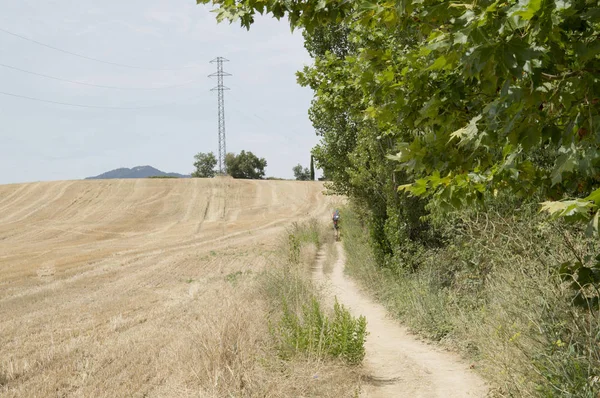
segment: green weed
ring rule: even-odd
[[[298,353],[316,354],[318,356],[328,356],[341,359],[354,366],[361,363],[365,355],[364,344],[366,337],[366,319],[362,316],[358,318],[353,317],[345,307],[339,304],[336,300],[331,318],[327,317],[317,298],[312,297],[309,303],[304,304],[300,314],[292,310],[284,299],[283,304],[283,316],[276,327],[271,330],[278,343],[279,351],[284,358],[288,358]]]
[[[294,223],[288,231],[287,237],[282,246],[284,264],[263,274],[262,279],[263,290],[272,308],[272,316],[270,320],[271,335],[282,358],[289,359],[299,354],[321,358],[333,358],[343,360],[346,364],[355,365],[361,363],[365,355],[364,344],[366,336],[366,319],[353,317],[345,307],[336,301],[331,309],[322,308],[319,292],[307,271],[309,267],[316,259],[300,255],[308,244],[318,248],[326,241],[324,237],[325,228],[314,220],[303,224]]]
[[[229,274],[225,276],[225,280],[230,283],[234,285],[236,285],[240,280],[243,276],[252,274],[252,270],[247,270],[243,272],[241,271],[237,271]]]

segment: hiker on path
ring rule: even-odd
[[[337,208],[334,212],[332,217],[333,221],[335,237],[336,241],[339,241],[340,239],[340,233],[339,226],[340,214],[338,209]]]

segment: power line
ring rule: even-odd
[[[0,32],[16,37],[47,48],[77,57],[101,63],[116,66],[127,68],[144,70],[167,71],[172,71],[185,69],[194,67],[167,68],[153,68],[136,66],[112,62],[90,57],[80,54],[49,45],[33,39],[14,33],[0,27]]]
[[[275,123],[270,119],[266,119],[259,115],[255,112],[251,112],[252,114],[251,116],[259,120],[264,124],[267,125],[267,124],[278,129],[282,128],[282,126]],[[299,135],[305,135],[307,132],[301,132],[291,125],[287,124],[289,125],[285,125],[285,129],[295,132]],[[239,108],[233,106],[233,109],[249,118],[250,116],[249,114]],[[238,99],[233,96],[229,98],[234,102],[242,106],[245,106]],[[292,135],[292,139],[298,143],[300,142]],[[234,87],[235,91],[237,89]]]
[[[2,67],[18,71],[24,73],[46,78],[69,83],[93,87],[110,89],[123,90],[155,90],[173,88],[185,86],[197,82],[195,81],[188,81],[188,82],[176,85],[160,87],[151,88],[135,87],[123,87],[113,86],[101,85],[66,79],[44,74],[38,73],[12,66],[0,63],[0,67]]]
[[[121,110],[137,110],[154,108],[176,104],[177,102],[139,107],[121,107],[101,106],[81,104],[72,103],[41,99],[40,98],[32,97],[11,93],[0,91],[0,94],[13,97],[31,100],[34,101],[53,104],[84,108],[102,109]],[[194,97],[187,100],[193,99],[199,97],[197,96]]]

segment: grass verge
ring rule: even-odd
[[[583,239],[577,232],[546,221],[533,210],[523,208],[511,218],[494,213],[476,214],[463,214],[451,223],[452,237],[444,247],[423,250],[417,271],[407,271],[399,267],[382,268],[378,266],[370,248],[368,231],[351,209],[346,208],[342,215],[344,222],[344,244],[347,255],[346,271],[388,308],[390,312],[416,332],[460,351],[476,363],[479,370],[496,387],[490,395],[501,397],[574,397],[597,398],[600,393],[600,315],[597,308],[580,309],[572,304],[573,292],[556,271],[557,265],[576,256],[582,259],[597,250],[597,244]]]
[[[354,318],[345,307],[336,301],[332,308],[324,308],[321,303],[322,298],[311,277],[311,268],[316,260],[316,253],[330,236],[321,224],[313,220],[304,224],[294,224],[288,232],[287,239],[282,246],[284,263],[267,271],[263,277],[263,288],[271,309],[270,329],[280,356],[285,359],[301,357],[323,360],[327,359],[340,361],[348,365],[359,365],[365,356],[364,345],[366,334],[366,321],[364,317]]]
[[[156,392],[160,396],[175,396],[246,397],[292,397],[301,396],[324,397],[352,397],[360,394],[361,376],[358,366],[364,355],[365,319],[352,317],[344,307],[338,304],[329,309],[321,304],[321,294],[311,278],[311,268],[315,265],[318,249],[331,243],[332,239],[322,225],[314,221],[292,224],[271,252],[262,272],[238,271],[225,274],[211,289],[202,292],[203,298],[219,308],[208,312],[198,311],[203,322],[192,322],[189,328],[189,341],[180,343],[186,348],[185,356],[193,358],[185,362],[195,364],[187,369],[171,369],[169,373],[181,375],[175,380],[168,381]],[[220,301],[208,300],[213,296],[221,297]],[[170,352],[181,353],[183,349],[175,348]],[[170,362],[177,363],[177,357]]]

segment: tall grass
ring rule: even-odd
[[[580,309],[572,304],[572,291],[564,284],[556,271],[559,263],[577,256],[582,257],[597,250],[597,242],[586,241],[580,232],[545,220],[531,208],[522,207],[510,217],[497,212],[479,213],[475,212],[458,214],[446,223],[448,242],[443,248],[423,250],[417,271],[408,271],[400,267],[379,268],[370,248],[368,230],[349,207],[343,213],[348,272],[359,281],[395,315],[417,332],[456,348],[474,360],[480,370],[497,387],[492,394],[503,397],[578,397],[597,398],[600,393],[600,315],[596,309]]]
[[[354,318],[345,307],[336,301],[332,309],[323,308],[321,295],[312,280],[310,270],[316,259],[317,250],[329,239],[325,227],[313,220],[302,224],[295,223],[288,231],[287,239],[282,246],[283,255],[279,258],[285,260],[281,266],[269,270],[263,277],[263,288],[269,300],[273,314],[270,320],[271,332],[282,358],[288,359],[298,355],[322,359],[330,358],[340,360],[349,365],[360,364],[365,355],[364,344],[366,337],[366,321],[364,317]]]
[[[292,224],[281,238],[273,256],[262,272],[233,272],[222,277],[222,282],[211,291],[202,292],[204,298],[215,296],[209,303],[220,310],[202,314],[202,322],[193,322],[189,329],[188,341],[179,342],[186,347],[185,355],[192,357],[194,366],[189,369],[171,369],[171,374],[181,374],[182,381],[168,382],[156,393],[163,396],[257,397],[334,396],[353,397],[360,391],[361,377],[356,366],[364,355],[364,318],[355,319],[338,303],[331,309],[321,306],[321,295],[311,278],[311,270],[320,247],[329,241],[323,226],[313,219],[309,222]],[[172,355],[181,355],[182,349],[175,348]],[[177,357],[170,363],[177,364]]]
[[[212,298],[209,304],[218,311],[207,312],[200,309],[190,316],[201,316],[201,322],[189,322],[185,339],[178,340],[177,345],[164,350],[162,363],[169,367],[164,371],[165,381],[150,396],[197,397],[289,397],[310,396],[315,397],[352,396],[359,388],[359,375],[341,362],[324,360],[312,357],[293,357],[283,360],[271,335],[265,318],[269,312],[269,305],[259,287],[263,283],[253,275],[246,274],[238,279],[237,283],[228,282],[202,295],[204,299]]]

